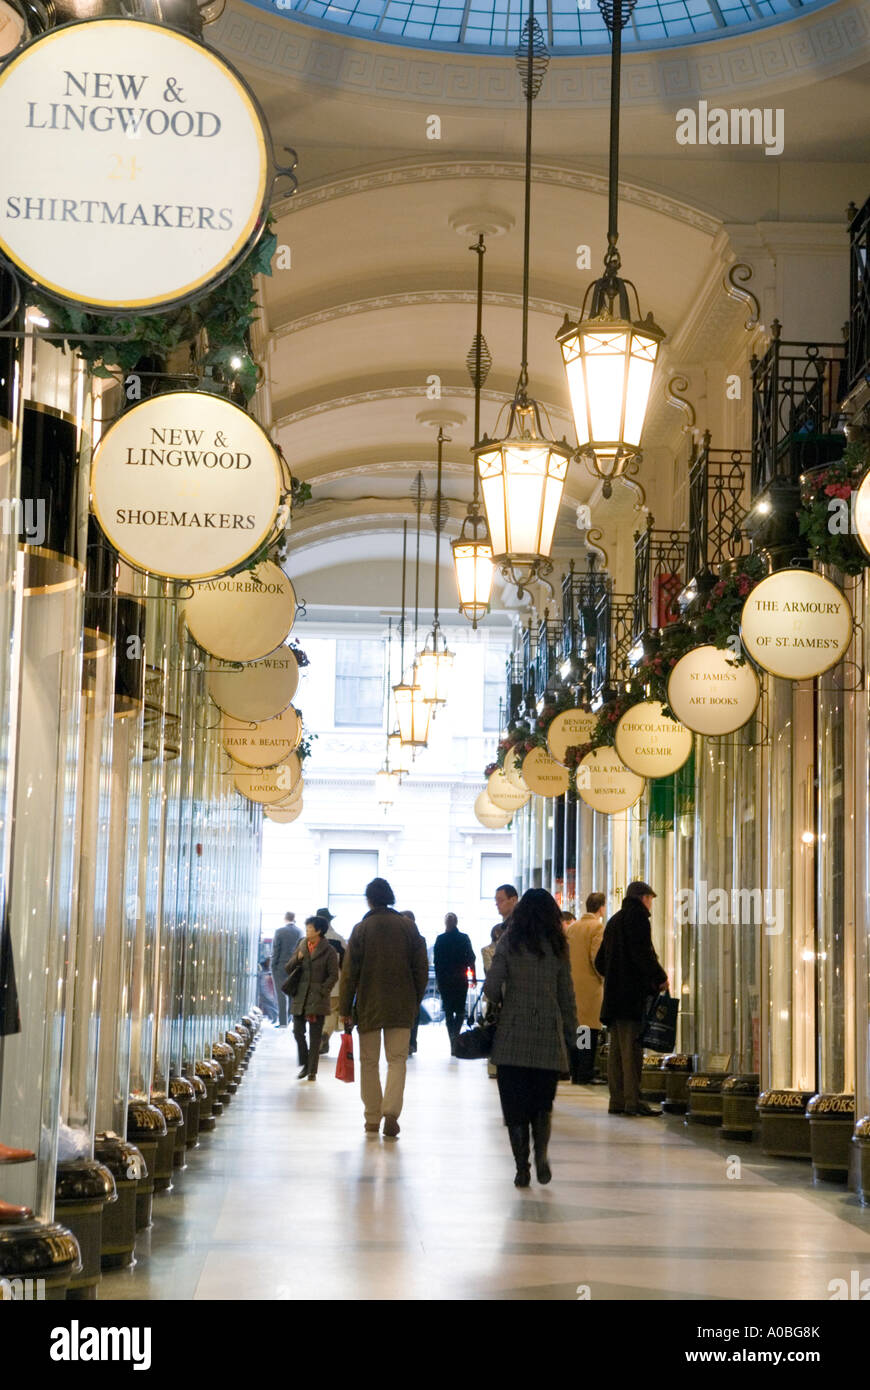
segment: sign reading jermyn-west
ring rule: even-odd
[[[61,297],[98,309],[155,309],[194,293],[219,277],[245,253],[264,209],[268,176],[267,139],[255,101],[241,78],[207,47],[174,30],[139,20],[103,19],[67,25],[39,37],[8,61],[0,76],[0,250],[32,279]]]

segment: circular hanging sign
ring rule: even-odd
[[[265,809],[264,816],[268,819],[276,823],[283,824],[289,824],[295,821],[302,812],[303,808],[301,800],[295,805],[288,808],[283,808],[276,806],[270,806]]]
[[[514,812],[524,805],[531,798],[528,790],[522,791],[509,781],[501,769],[497,769],[489,776],[486,789],[492,803],[500,810]]]
[[[242,78],[210,47],[163,25],[140,20],[102,18],[54,28],[25,46],[0,72],[0,128],[5,133],[0,153],[0,249],[29,278],[64,299],[98,310],[160,309],[192,295],[227,274],[245,254],[262,219],[268,188],[269,144],[255,98]]]
[[[571,709],[561,713],[554,718],[547,730],[547,744],[550,755],[558,763],[562,763],[568,749],[588,742],[598,719],[595,715],[581,709]]]
[[[301,766],[295,753],[291,753],[285,761],[276,767],[268,768],[255,771],[234,764],[233,772],[236,789],[249,800],[265,804],[276,803],[287,797],[299,781],[301,776]]]
[[[561,796],[567,791],[570,781],[570,775],[567,769],[553,760],[543,748],[537,747],[526,754],[522,764],[522,777],[530,791],[540,796],[549,798]]]
[[[219,665],[211,669],[208,678],[208,689],[213,701],[225,714],[248,723],[258,723],[275,717],[287,709],[297,690],[299,679],[299,668],[292,650],[283,648],[263,660],[242,667]]]
[[[280,801],[274,804],[276,809],[287,809],[297,803],[302,798],[304,791],[304,777],[300,776],[293,789],[289,794],[284,795]]]
[[[795,680],[807,679],[820,675],[835,665],[846,652],[852,637],[852,615],[846,596],[831,581],[812,571],[790,568],[775,573],[758,583],[745,600],[740,619],[740,633],[744,647],[759,665],[775,676]]]
[[[520,755],[515,749],[511,749],[506,754],[503,771],[508,781],[516,788],[526,794],[529,790],[522,779],[521,768],[524,754]]]
[[[870,554],[870,470],[864,476],[853,496],[852,503],[853,524],[859,541],[866,553]]]
[[[659,701],[643,701],[629,708],[618,721],[615,732],[615,747],[617,755],[629,769],[643,777],[656,778],[667,776],[682,767],[692,752],[693,734],[681,724],[664,714],[663,707]]]
[[[149,398],[125,411],[107,430],[95,451],[91,472],[91,506],[107,539],[135,569],[170,578],[201,580],[225,574],[252,556],[274,531],[281,495],[281,468],[275,448],[259,424],[243,410],[222,397],[203,392],[170,392]]]
[[[257,768],[274,766],[283,761],[298,745],[302,736],[302,723],[296,710],[291,706],[275,719],[253,725],[224,715],[222,722],[222,746],[234,761],[248,767]]]
[[[0,0],[0,58],[4,57],[15,49],[26,37],[27,27],[23,16],[4,0]]]
[[[645,783],[644,778],[628,769],[621,761],[612,748],[604,747],[592,751],[585,756],[579,765],[576,774],[576,788],[581,799],[593,809],[603,814],[611,815],[626,811],[636,804],[642,794]]]
[[[474,813],[479,822],[487,828],[494,829],[505,829],[515,813],[503,810],[495,805],[491,800],[487,791],[483,790],[477,797],[474,804]]]
[[[669,706],[686,728],[711,738],[728,734],[743,727],[752,716],[760,697],[760,683],[751,663],[736,664],[730,651],[710,645],[702,645],[687,652],[673,667],[667,685]]]
[[[186,601],[184,609],[188,629],[198,645],[213,656],[226,661],[252,662],[271,654],[284,643],[295,621],[296,599],[292,583],[277,563],[269,561],[258,566],[252,571],[243,571],[196,585],[193,598]]]

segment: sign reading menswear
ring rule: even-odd
[[[682,767],[689,757],[692,749],[693,735],[688,729],[665,714],[661,703],[657,701],[643,701],[629,708],[618,721],[615,732],[615,747],[617,755],[630,770],[643,777],[656,778],[667,776]]]
[[[207,652],[225,661],[251,662],[269,655],[284,643],[295,621],[296,601],[292,583],[277,563],[265,562],[254,569],[220,577],[195,586],[194,596],[184,604],[185,619],[192,638]]]
[[[668,705],[688,729],[710,737],[725,735],[742,728],[752,716],[760,697],[760,688],[757,675],[750,663],[737,664],[731,651],[710,645],[703,645],[689,651],[676,662],[668,679]]]
[[[756,662],[773,675],[794,680],[808,679],[820,675],[836,664],[846,652],[852,638],[852,616],[847,598],[831,581],[811,571],[789,568],[778,572],[761,581],[750,593],[743,606],[740,622],[741,638],[746,649]]]
[[[576,774],[576,785],[578,794],[586,804],[598,812],[609,815],[620,813],[629,809],[639,800],[645,785],[644,778],[626,768],[612,748],[603,747],[591,751],[581,761]]]
[[[550,754],[555,761],[561,763],[568,749],[588,742],[597,720],[595,715],[580,709],[572,709],[563,712],[555,717],[547,729],[547,743]]]
[[[260,548],[275,528],[281,493],[280,460],[268,436],[250,415],[224,398],[203,392],[169,392],[142,401],[125,412],[104,434],[94,455],[91,474],[92,508],[105,535],[126,561],[136,568],[160,576],[192,580],[214,578],[240,565]]]
[[[209,47],[169,28],[139,20],[108,18],[64,25],[39,37],[10,59],[0,75],[0,248],[26,275],[60,297],[97,309],[158,309],[192,294],[219,278],[246,253],[263,215],[268,183],[268,143],[256,102],[240,76]]]

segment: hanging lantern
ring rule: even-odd
[[[422,686],[417,682],[415,669],[413,683],[403,682],[393,688],[394,697],[401,741],[405,747],[423,747],[427,746],[431,706],[425,701]]]
[[[586,457],[593,475],[603,482],[604,498],[612,495],[612,481],[624,473],[628,465],[640,458],[640,445],[659,346],[664,336],[650,313],[642,320],[636,286],[619,276],[618,215],[619,95],[620,91],[622,30],[629,20],[637,0],[598,0],[599,8],[612,39],[608,236],[603,275],[588,288],[577,324],[566,317],[556,337],[560,345],[566,371],[580,455]],[[629,288],[635,293],[636,315],[632,317],[629,301]]]
[[[375,779],[376,793],[378,804],[388,808],[395,800],[399,784],[399,777],[397,772],[389,768],[387,762],[378,772]]]
[[[410,768],[406,765],[409,761],[405,753],[400,731],[396,730],[387,737],[387,760],[392,771],[396,773],[399,778],[409,772]]]
[[[427,637],[426,642],[416,661],[416,678],[422,688],[424,701],[431,707],[446,703],[448,696],[449,683],[454,661],[454,654],[447,647],[445,638],[436,622]]]
[[[494,574],[493,553],[485,522],[477,510],[470,510],[463,523],[459,538],[452,543],[453,557],[460,602],[460,611],[471,623],[476,630],[477,622],[488,612]],[[466,529],[471,524],[473,535],[469,536]]]

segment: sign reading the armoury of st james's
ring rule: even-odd
[[[693,739],[692,733],[680,723],[666,715],[660,702],[651,700],[638,703],[626,710],[616,725],[614,744],[618,756],[630,770],[645,778],[657,778],[669,775],[683,766],[691,754]]]
[[[296,710],[291,706],[280,715],[273,719],[257,724],[240,721],[224,715],[222,721],[222,746],[234,761],[247,767],[256,768],[272,767],[280,763],[299,746],[302,735],[302,723]]]
[[[752,716],[760,697],[760,685],[753,667],[747,662],[737,664],[731,651],[706,644],[689,651],[674,664],[667,685],[669,706],[687,728],[700,734],[711,737],[726,735],[743,727]]]
[[[246,570],[195,585],[194,596],[184,604],[185,619],[192,638],[207,652],[224,661],[251,662],[269,655],[284,643],[295,621],[296,601],[292,583],[277,563],[269,561],[259,565],[253,570]]]
[[[96,310],[155,310],[194,295],[232,270],[249,249],[264,214],[269,172],[268,141],[256,101],[242,78],[208,46],[170,28],[140,20],[106,18],[63,25],[35,39],[10,59],[0,74],[0,250],[29,278],[59,297]]]
[[[608,815],[618,814],[631,808],[640,799],[645,785],[644,778],[629,770],[609,746],[591,750],[579,764],[576,775],[576,786],[578,794],[585,803],[598,812]]]
[[[145,399],[122,414],[104,434],[94,454],[91,473],[91,506],[105,536],[132,567],[168,578],[203,580],[222,575],[246,562],[274,531],[281,497],[281,468],[274,446],[258,423],[242,409],[222,397],[203,392],[170,392]]]
[[[293,652],[287,648],[282,648],[263,660],[243,666],[217,663],[209,669],[208,686],[210,697],[222,712],[242,721],[256,723],[276,717],[289,706],[297,689],[299,680],[299,667]]]
[[[542,748],[536,747],[526,754],[522,764],[522,776],[524,782],[531,792],[546,798],[558,797],[567,791],[570,781],[570,775],[567,768],[558,763]]]
[[[595,715],[580,709],[571,709],[557,715],[547,729],[547,743],[550,755],[558,763],[562,763],[568,749],[588,742],[597,720]]]
[[[509,781],[501,769],[496,768],[488,778],[486,790],[493,804],[501,810],[513,813],[528,802],[531,794],[528,789],[523,790]]]
[[[795,680],[809,679],[824,673],[841,659],[850,645],[853,627],[850,606],[844,594],[831,581],[812,571],[790,568],[776,572],[760,582],[749,594],[741,612],[740,635],[747,652],[760,666],[775,676]]]

